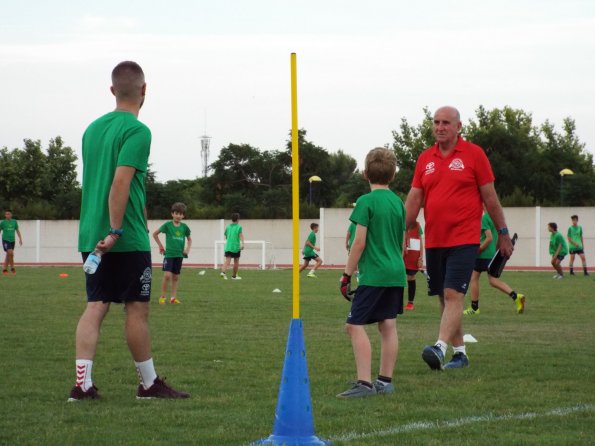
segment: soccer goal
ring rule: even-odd
[[[258,264],[260,269],[275,269],[276,265],[273,243],[265,240],[245,240],[241,258],[243,263],[252,264]],[[224,252],[225,240],[216,240],[214,243],[214,269],[216,269],[224,262]]]

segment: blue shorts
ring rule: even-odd
[[[234,258],[240,258],[241,252],[241,251],[236,252],[226,251],[225,252],[225,257]]]
[[[360,285],[356,290],[354,298],[352,302],[351,310],[347,318],[346,323],[353,325],[363,325],[375,323],[385,320],[391,319],[395,319],[398,314],[403,314],[403,301],[404,287],[376,287]]]
[[[444,248],[430,248],[426,249],[426,256],[428,280],[428,295],[435,295],[444,296],[444,289],[449,288],[461,293],[466,294],[479,248],[478,244],[470,244]]]
[[[182,257],[171,258],[165,257],[163,260],[163,264],[162,269],[163,271],[170,272],[174,274],[179,275],[181,271],[183,261]]]
[[[95,274],[85,274],[86,280],[87,302],[106,302],[118,303],[138,301],[139,302],[146,302],[150,300],[152,272],[150,252],[134,252],[114,253],[108,252],[102,256],[101,262]],[[82,253],[84,262],[90,253]]]
[[[9,250],[14,250],[15,244],[14,240],[13,242],[2,240],[2,245],[5,252],[6,252]]]
[[[565,258],[565,255],[558,255],[557,258],[560,262],[561,261]]]

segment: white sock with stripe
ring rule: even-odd
[[[147,360],[142,362],[135,362],[136,369],[139,377],[140,383],[146,390],[151,387],[157,377],[152,358]]]
[[[93,361],[84,359],[76,359],[76,381],[75,385],[82,388],[82,390],[86,392],[93,385],[92,378],[92,371]]]

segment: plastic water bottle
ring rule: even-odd
[[[103,253],[100,251],[96,250],[91,252],[87,258],[83,266],[83,270],[88,274],[95,274],[96,271],[101,261],[101,257]]]

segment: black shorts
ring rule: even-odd
[[[315,254],[311,256],[304,256],[303,259],[307,261],[314,260],[318,258],[319,256],[316,254]]]
[[[466,294],[474,266],[478,251],[479,245],[473,244],[443,248],[430,248],[426,249],[426,256],[428,280],[428,295],[435,295],[444,296],[444,289],[449,288],[461,293]]]
[[[148,302],[150,298],[152,273],[150,252],[136,252],[114,253],[108,252],[102,256],[101,262],[95,274],[86,274],[87,302],[108,302],[119,303],[136,301],[141,302]],[[82,253],[84,262],[90,253]]]
[[[236,252],[226,251],[225,252],[225,257],[234,258],[240,258],[241,251]]]
[[[491,261],[491,259],[476,258],[475,262],[474,271],[479,272],[484,272],[488,271],[488,267]]]
[[[181,271],[183,261],[182,257],[171,258],[165,257],[163,260],[163,264],[162,269],[163,271],[170,272],[174,274],[179,275]]]
[[[555,257],[560,261],[562,261],[565,257],[565,255],[559,255]]]
[[[6,252],[9,250],[14,250],[15,244],[15,242],[14,241],[10,242],[11,241],[2,240],[2,245],[5,252]]]
[[[375,323],[385,320],[392,319],[396,319],[397,314],[403,314],[403,299],[404,287],[375,287],[360,285],[356,290],[355,296],[352,302],[351,310],[346,321],[350,325],[363,325]]]
[[[406,269],[406,275],[411,276],[412,276],[416,275],[419,270],[417,269]]]
[[[570,249],[569,252],[570,255],[576,255],[574,254],[583,255],[584,253],[584,249],[580,248],[582,249]]]

